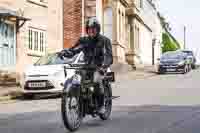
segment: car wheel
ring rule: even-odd
[[[184,70],[183,68],[182,74],[186,74],[188,71],[188,65],[185,65]]]
[[[193,63],[191,67],[193,68],[191,69],[196,69],[196,65],[194,64]]]
[[[159,69],[158,72],[158,74],[164,74],[164,71],[161,69]]]

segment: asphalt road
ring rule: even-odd
[[[142,80],[124,80],[122,79],[113,86],[113,92],[115,96],[120,96],[120,98],[114,100],[113,112],[110,120],[106,121],[103,121],[89,117],[84,120],[83,124],[78,133],[144,133],[199,133],[200,129],[200,108],[199,104],[200,98],[200,70],[196,70],[185,75],[176,75],[174,74],[157,76]],[[66,133],[68,132],[63,125],[60,112],[60,99],[46,99],[44,100],[20,101],[0,104],[0,133]]]

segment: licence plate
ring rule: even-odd
[[[171,72],[175,71],[175,69],[168,69],[166,70]]]
[[[31,82],[33,83],[29,83],[28,86],[28,87],[35,88],[46,87],[46,82]]]

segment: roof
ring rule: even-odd
[[[14,17],[19,20],[26,20],[24,21],[30,20],[30,19],[20,16],[19,16],[17,12],[9,9],[7,9],[0,7],[0,17]]]

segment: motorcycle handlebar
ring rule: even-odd
[[[64,66],[64,69],[75,69],[88,70],[94,70],[99,69],[99,67],[95,65],[79,64],[68,64],[69,66],[70,67]]]

